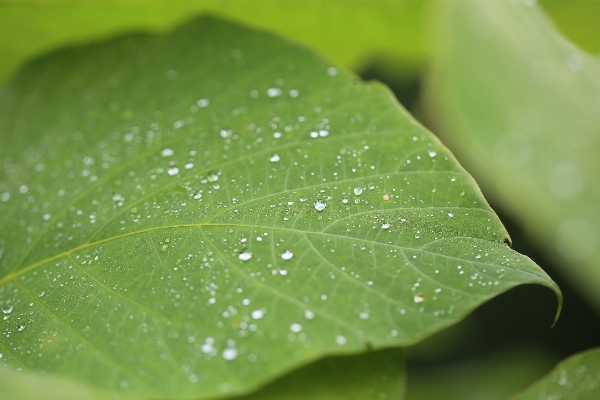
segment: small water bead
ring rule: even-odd
[[[274,138],[278,139],[282,137],[282,136],[281,132],[275,132],[273,135]]]
[[[250,300],[248,299],[244,299],[242,302],[242,304],[246,306],[250,304]]]
[[[264,239],[260,236],[259,236],[255,239],[260,242]]]
[[[197,102],[198,107],[202,108],[207,107],[210,103],[208,99],[204,98],[203,99],[199,99]]]
[[[329,135],[329,131],[325,130],[320,130],[318,133],[319,136],[322,137],[327,137]]]
[[[320,212],[324,210],[325,209],[327,205],[326,204],[323,200],[317,200],[314,204],[314,208],[318,211]],[[302,202],[302,199],[301,200]]]
[[[430,150],[428,152],[429,156],[433,158],[434,157],[437,155],[436,151]]]
[[[363,190],[361,187],[355,187],[354,190],[353,189],[355,195],[357,195],[357,196],[362,194]]]
[[[439,293],[443,290],[440,288],[436,288],[434,292],[437,293]]]
[[[173,176],[177,175],[179,172],[179,168],[177,167],[172,167],[167,170],[168,175]]]
[[[226,348],[222,353],[222,357],[226,360],[231,360],[235,359],[238,355],[238,350],[234,348]]]
[[[280,156],[276,153],[272,155],[269,159],[271,162],[276,163],[274,162],[279,162],[280,160]]]
[[[372,183],[368,183],[367,187],[371,190],[373,190],[375,187],[376,186]]]
[[[390,195],[388,194],[383,194],[382,196],[382,200],[385,201],[389,201],[390,199]]]
[[[337,74],[337,69],[333,67],[329,67],[327,70],[327,74],[330,76],[336,76]]]
[[[349,198],[348,196],[344,196],[342,199],[342,203],[345,204],[347,204],[349,202]]]
[[[208,174],[207,178],[208,182],[214,182],[218,180],[219,179],[219,175],[215,172],[212,172]]]
[[[289,260],[293,257],[293,253],[288,250],[286,250],[282,255],[281,253],[281,258],[284,260]]]
[[[289,96],[293,98],[297,98],[299,95],[299,91],[297,90],[290,90],[289,92]]]
[[[253,319],[261,319],[264,315],[264,311],[259,309],[252,312],[251,315]]]
[[[297,323],[293,323],[292,325],[291,323],[290,329],[291,331],[296,333],[301,331],[302,330],[302,326],[301,325]]]
[[[173,155],[174,153],[174,151],[172,149],[168,148],[164,148],[161,152],[161,156],[164,157],[169,157]]]
[[[382,223],[381,228],[384,229],[389,229],[390,225],[391,224],[387,222],[383,222],[385,223]]]
[[[267,95],[272,98],[275,97],[281,96],[283,92],[280,88],[269,88],[267,91]]]
[[[314,131],[310,132],[310,137],[313,138],[318,138],[319,136],[318,132]]]
[[[341,345],[345,345],[347,343],[347,339],[343,336],[341,335],[337,335],[335,339],[338,344]]]
[[[448,216],[452,218],[454,215],[451,211],[450,213],[449,211]]]
[[[310,320],[314,319],[315,315],[313,311],[311,310],[305,310],[304,315],[306,319]]]
[[[413,299],[415,303],[422,303],[424,300],[424,296],[422,294],[419,294],[415,295]]]
[[[242,261],[246,261],[251,259],[252,257],[252,252],[246,248],[239,253],[238,258]]]
[[[14,307],[14,306],[10,304],[7,304],[2,308],[2,312],[5,314],[9,314],[13,311]]]
[[[17,329],[20,333],[21,332],[25,329],[25,325],[23,324],[19,324]]]

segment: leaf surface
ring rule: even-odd
[[[547,275],[529,259],[512,251],[505,243],[506,232],[473,181],[438,140],[403,110],[381,84],[363,83],[306,50],[273,36],[205,17],[162,37],[128,36],[105,43],[58,52],[27,66],[0,95],[0,178],[0,306],[3,310],[1,350],[4,365],[69,378],[130,398],[207,398],[247,393],[285,373],[329,355],[352,354],[413,343],[461,319],[481,303],[519,284],[540,283],[561,294]]]
[[[597,205],[600,198],[600,107],[600,62],[561,36],[536,6],[529,7],[523,2],[470,0],[441,3],[436,67],[430,81],[429,103],[435,112],[433,116],[442,135],[489,195],[515,217],[527,232],[551,255],[596,307],[600,310],[600,245],[600,210]]]
[[[561,399],[562,400],[597,400],[600,396],[600,349],[594,349],[573,356],[558,364],[552,372],[523,392],[511,398],[513,400]]]

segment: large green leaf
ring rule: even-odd
[[[484,301],[521,283],[539,283],[561,295],[554,282],[530,260],[506,246],[507,234],[471,178],[439,142],[404,111],[381,84],[365,84],[307,51],[270,35],[211,19],[200,19],[164,37],[131,36],[99,45],[61,51],[27,66],[0,95],[0,216],[0,305],[6,314],[2,322],[2,361],[8,366],[66,377],[128,397],[206,398],[245,393],[284,373],[324,357],[410,344],[459,320]]]
[[[236,0],[151,0],[137,1],[107,0],[0,0],[0,85],[24,62],[35,56],[68,44],[84,43],[131,30],[162,31],[198,13],[208,13],[234,19],[255,27],[267,29],[313,47],[327,55],[329,59],[356,70],[366,67],[375,58],[382,60],[397,73],[415,75],[424,62],[426,47],[423,33],[426,13],[425,0],[378,0],[376,4],[368,0],[264,0],[258,1]]]
[[[545,399],[576,400],[597,400],[600,396],[600,349],[594,349],[571,357],[557,365],[553,371],[547,376],[536,383],[522,393],[510,398],[514,400],[532,400]]]
[[[496,202],[506,208],[556,261],[600,309],[600,214],[598,204],[600,197],[600,157],[600,64],[598,60],[583,52],[560,36],[539,9],[524,2],[470,0],[442,3],[437,66],[430,82],[429,103],[436,111],[436,124],[449,144]]]

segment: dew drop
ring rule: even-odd
[[[314,319],[315,315],[313,311],[311,310],[305,310],[304,315],[306,319],[310,320]]]
[[[168,175],[173,176],[178,174],[179,172],[179,168],[177,167],[172,167],[167,170]]]
[[[281,253],[281,258],[284,260],[289,260],[293,257],[293,253],[288,250],[286,250],[282,255]]]
[[[2,312],[5,314],[10,314],[13,310],[13,305],[9,304],[7,304],[3,307]]]
[[[422,303],[424,300],[424,296],[422,294],[419,294],[415,295],[413,299],[415,303]]]
[[[357,196],[362,194],[363,190],[361,187],[355,187],[354,190],[353,189],[355,195],[357,195]]]
[[[317,200],[314,204],[315,209],[320,212],[324,210],[326,207],[326,203],[322,200]]]
[[[253,319],[260,319],[264,316],[264,312],[263,311],[259,309],[252,312],[251,315]]]
[[[270,97],[276,97],[281,96],[283,92],[282,91],[280,88],[269,88],[267,91],[267,95]]]
[[[304,197],[304,196],[300,198],[300,202],[306,202],[307,201],[307,197]]]
[[[208,174],[207,179],[210,182],[214,182],[218,180],[219,179],[219,175],[216,172],[212,172]]]
[[[280,160],[280,156],[276,153],[272,155],[269,159],[271,162],[276,163],[274,162],[279,162]]]
[[[242,261],[246,261],[251,259],[252,257],[252,253],[251,251],[247,249],[243,249],[238,255],[238,258]]]
[[[343,205],[344,204],[347,204],[349,202],[349,198],[348,196],[344,196],[342,200]]]
[[[450,213],[449,211],[448,216],[452,218],[454,215],[451,211]]]
[[[389,229],[390,225],[391,224],[387,222],[383,222],[385,223],[382,223],[381,228],[384,229]]]
[[[210,103],[208,99],[204,98],[203,99],[199,99],[197,102],[198,107],[202,108],[207,107]]]
[[[341,335],[337,335],[335,339],[338,344],[341,345],[345,345],[347,343],[347,339],[343,336]]]
[[[382,200],[385,201],[389,201],[390,199],[390,195],[388,194],[383,194],[382,196]]]
[[[20,333],[21,332],[25,329],[25,325],[23,324],[19,324],[17,329]]]
[[[373,190],[375,187],[376,186],[372,183],[368,183],[367,187],[369,188],[367,189]]]
[[[238,350],[234,348],[228,348],[223,351],[222,356],[225,360],[232,360],[236,358],[238,354]]]
[[[430,150],[428,152],[429,156],[433,158],[434,157],[437,155],[436,151]]]
[[[168,148],[164,148],[161,152],[161,156],[164,157],[169,157],[173,155],[174,153],[174,151],[172,149]]]
[[[293,323],[292,325],[291,323],[290,329],[291,331],[296,333],[301,331],[302,330],[302,326],[301,325],[297,323]]]

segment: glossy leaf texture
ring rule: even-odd
[[[600,349],[594,349],[586,352],[575,355],[560,363],[555,368],[550,374],[539,381],[523,392],[511,398],[513,400],[537,400],[541,399],[582,400],[595,400],[600,398]]]
[[[329,355],[342,355],[411,344],[460,320],[479,304],[519,284],[537,283],[561,292],[539,266],[506,246],[506,232],[472,180],[443,145],[397,104],[388,90],[377,83],[363,83],[310,52],[274,36],[205,17],[162,37],[130,36],[97,45],[63,50],[28,65],[0,95],[1,174],[0,179],[0,305],[3,311],[1,344],[2,362],[7,366],[77,380],[127,398],[210,398],[245,394],[285,373]]]
[[[428,103],[434,111],[432,115],[441,135],[494,201],[515,217],[530,236],[562,266],[564,272],[600,310],[600,265],[600,213],[597,205],[600,198],[600,157],[600,62],[570,43],[558,33],[538,7],[528,5],[524,2],[471,0],[440,3],[438,46],[436,64],[429,83]]]

